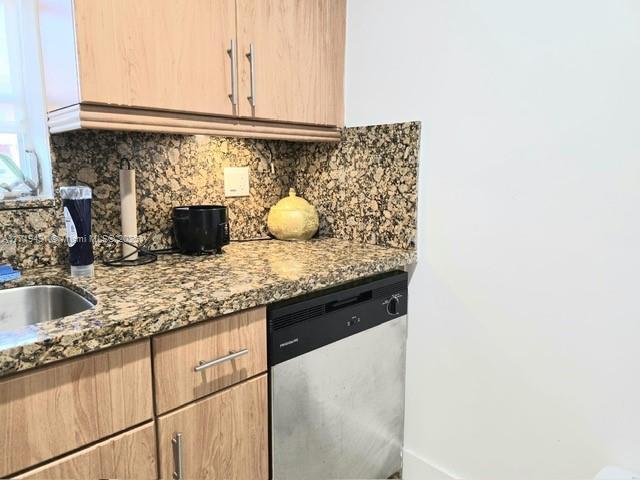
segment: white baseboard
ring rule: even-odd
[[[426,460],[420,457],[410,450],[403,449],[403,459],[402,480],[460,480],[459,478],[445,472],[441,469],[436,467]],[[640,480],[640,474],[636,474],[616,467],[605,467],[593,480]]]
[[[403,454],[403,465],[402,476],[403,480],[457,480],[452,476],[435,467],[425,460],[418,456],[410,450],[404,449]]]

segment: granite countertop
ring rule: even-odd
[[[39,284],[56,284],[68,287],[97,303],[93,309],[60,319],[10,330],[3,329],[0,318],[0,376],[131,341],[218,316],[292,297],[359,278],[403,267],[416,261],[415,251],[361,244],[332,238],[324,238],[303,242],[283,242],[275,240],[234,243],[226,247],[224,255],[192,257],[180,255],[162,255],[154,264],[124,268],[111,268],[96,264],[94,278],[71,278],[67,270],[59,267],[40,268],[24,271],[21,279],[5,284],[3,288]]]

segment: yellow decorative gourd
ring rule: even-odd
[[[289,196],[280,200],[270,209],[267,221],[269,230],[277,239],[284,240],[309,240],[317,232],[319,224],[318,214],[316,208],[304,199],[297,196],[294,188],[289,189]]]

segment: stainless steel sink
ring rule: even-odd
[[[65,287],[54,285],[31,286],[11,288],[0,290],[0,331],[17,328],[78,313],[93,308],[94,304],[77,293]]]

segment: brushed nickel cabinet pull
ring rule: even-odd
[[[182,440],[182,434],[179,432],[175,432],[172,438],[172,443],[174,462],[174,471],[172,477],[175,480],[183,480],[183,463]]]
[[[237,106],[237,55],[236,51],[235,40],[231,39],[230,43],[230,47],[227,51],[230,57],[231,63],[231,94],[229,94],[229,97],[233,106]]]
[[[255,108],[256,104],[256,90],[255,67],[255,50],[253,45],[251,42],[249,49],[249,53],[246,55],[249,60],[250,64],[250,96],[247,97],[252,107]]]
[[[228,361],[230,361],[247,354],[250,351],[247,349],[243,349],[236,352],[231,351],[228,355],[209,361],[200,361],[198,365],[194,367],[194,371],[197,372],[201,371]]]

